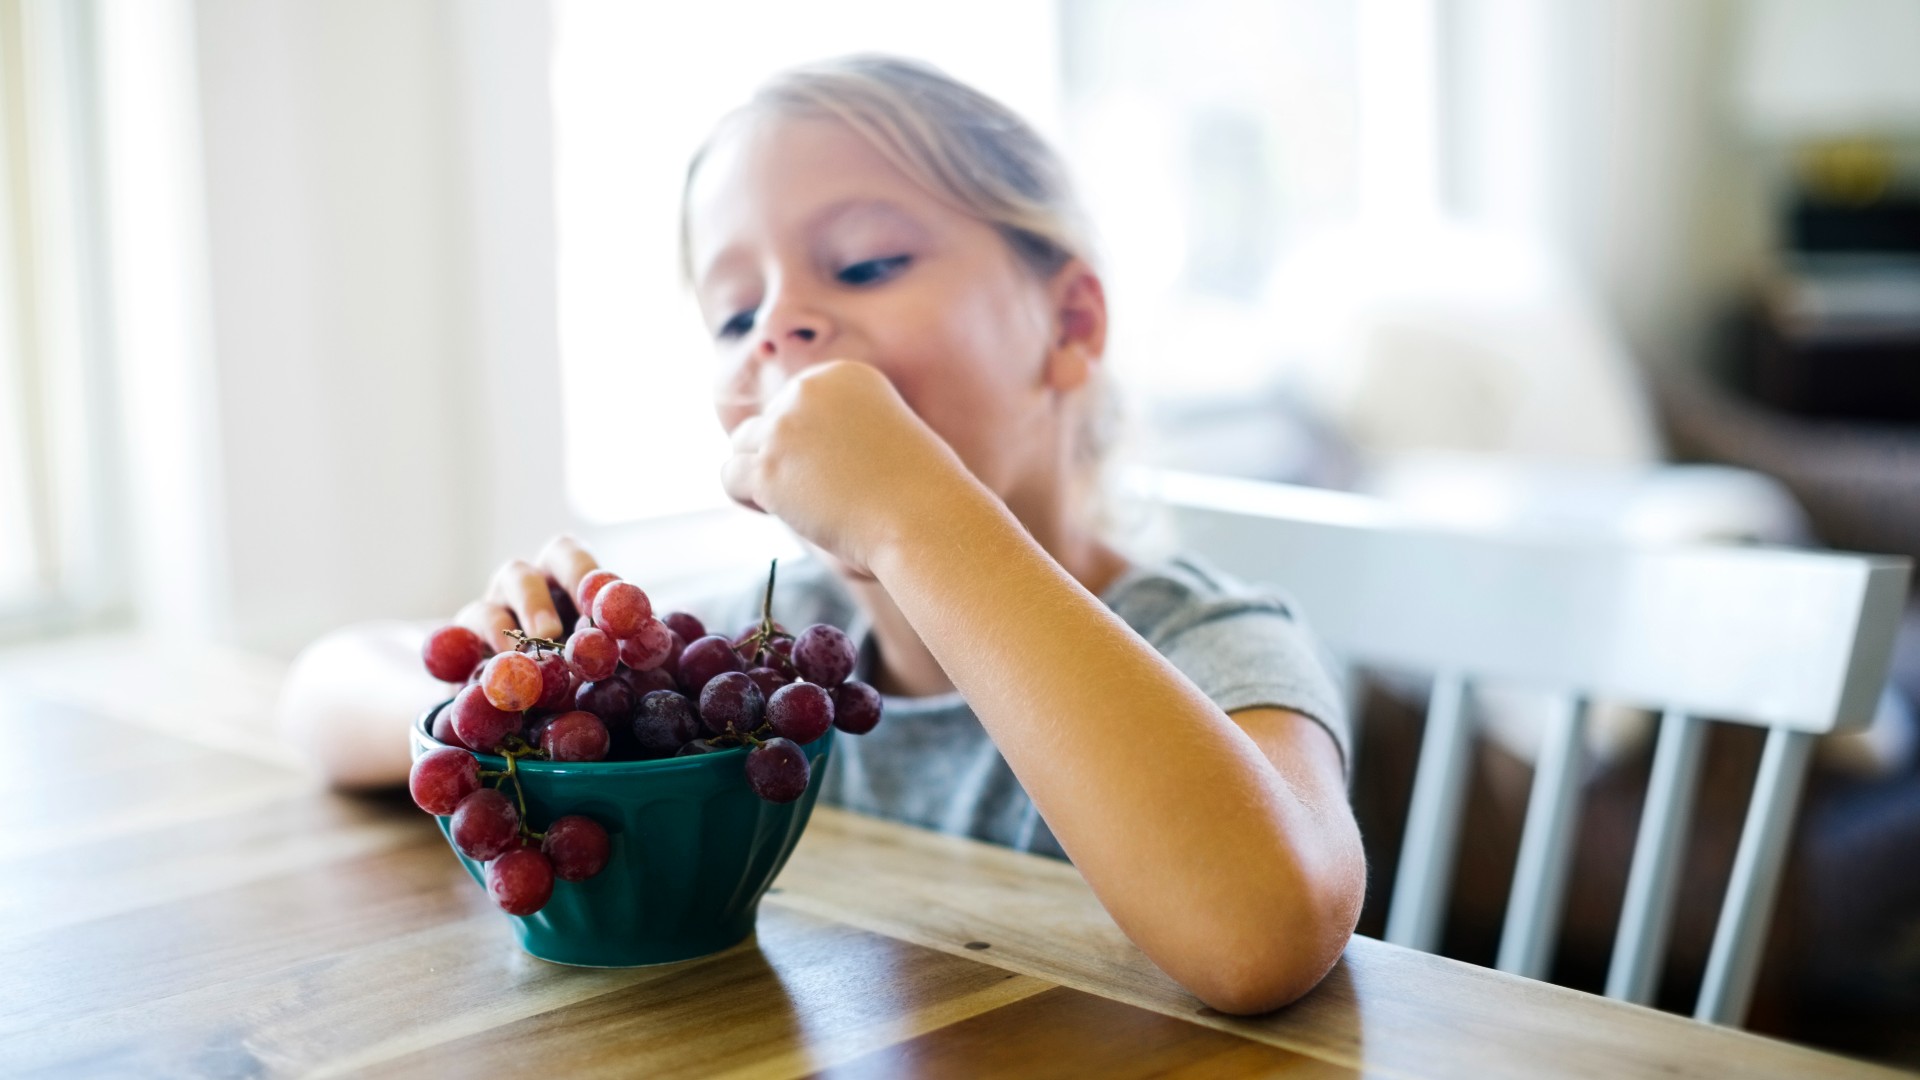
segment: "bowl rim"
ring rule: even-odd
[[[561,762],[520,759],[517,766],[518,771],[545,776],[590,775],[598,777],[686,772],[716,767],[722,762],[743,759],[750,747],[738,746],[700,755],[629,761]],[[449,698],[424,710],[412,724],[411,735],[425,746],[425,752],[443,748],[459,749],[432,738],[431,727],[434,716],[453,701]],[[468,750],[489,769],[505,769],[505,758],[497,755]],[[811,748],[833,739],[835,729],[830,729],[819,738],[801,746],[810,760],[818,756]]]

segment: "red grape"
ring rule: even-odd
[[[554,874],[562,880],[577,882],[591,878],[602,870],[610,858],[611,844],[606,829],[593,819],[579,815],[569,815],[556,819],[546,830],[540,849],[551,861]]]
[[[463,749],[441,748],[427,752],[415,760],[410,771],[409,790],[416,804],[425,811],[436,816],[452,815],[466,796],[480,789],[479,764],[472,754]]]
[[[488,699],[495,707],[508,712],[523,712],[541,702],[544,690],[544,678],[538,664],[523,652],[499,653],[488,661],[480,683]]]
[[[629,724],[637,703],[633,691],[622,678],[613,677],[604,680],[582,683],[575,692],[575,708],[597,715],[609,729]]]
[[[592,611],[594,624],[620,640],[636,635],[652,616],[651,602],[642,590],[628,582],[616,581],[601,586],[594,600]]]
[[[422,657],[428,671],[434,678],[451,683],[464,683],[490,651],[480,637],[469,629],[459,626],[446,626],[435,631],[424,641]]]
[[[465,796],[453,813],[450,831],[455,846],[470,858],[480,861],[492,859],[511,849],[517,841],[520,818],[512,802],[497,789],[481,788]]]
[[[802,682],[783,686],[767,699],[766,718],[776,734],[800,744],[809,743],[824,734],[833,723],[834,711],[831,692],[817,684]]]
[[[839,686],[852,672],[855,665],[855,648],[850,638],[839,628],[824,624],[815,624],[803,630],[792,647],[793,663],[803,678],[830,688]]]
[[[706,636],[707,632],[702,622],[691,614],[676,611],[662,617],[662,621],[685,641],[690,642]]]
[[[672,633],[661,621],[649,618],[635,634],[621,640],[619,650],[619,659],[634,671],[650,670],[662,666],[671,654],[673,638]]]
[[[701,736],[705,732],[691,702],[674,690],[657,690],[647,694],[641,699],[638,712],[632,724],[632,729],[639,747],[645,755],[656,758],[672,756],[685,744]]]
[[[589,627],[575,632],[566,642],[565,657],[583,682],[593,682],[605,679],[612,674],[619,660],[619,645],[604,629]]]
[[[519,847],[501,854],[488,865],[485,876],[489,893],[500,908],[509,914],[520,916],[532,915],[543,907],[551,896],[555,876],[553,866],[546,855],[533,847]]]
[[[480,685],[469,685],[460,692],[449,707],[455,732],[466,746],[482,752],[493,753],[508,736],[519,732],[523,717],[517,713],[500,710],[493,705]]]
[[[535,708],[550,710],[563,708],[571,703],[575,678],[571,665],[561,653],[543,651],[534,659],[542,675],[542,691]]]
[[[606,584],[619,580],[619,576],[605,569],[596,569],[585,574],[576,587],[575,596],[578,611],[584,616],[590,617],[598,591]]]
[[[745,667],[727,639],[716,635],[709,635],[690,642],[680,657],[679,678],[683,689],[691,696],[698,696],[713,677],[724,672],[742,671]]]
[[[723,672],[707,683],[699,698],[699,713],[702,720],[714,734],[745,734],[759,727],[764,709],[764,697],[750,678],[743,672]]]
[[[662,667],[641,671],[625,669],[616,675],[627,683],[634,693],[636,703],[648,693],[659,690],[677,690],[677,681]]]
[[[765,741],[747,754],[745,767],[750,786],[758,796],[769,802],[787,803],[798,799],[806,790],[810,775],[810,765],[803,750],[791,740],[776,737]]]
[[[449,705],[439,709],[434,715],[432,725],[432,737],[443,745],[463,749],[470,749],[453,728],[453,708]]]
[[[791,678],[776,669],[768,667],[756,667],[748,670],[747,674],[754,682],[765,698],[770,699],[776,691],[792,682]]]
[[[834,725],[849,734],[860,735],[870,731],[880,722],[882,711],[882,699],[878,691],[866,683],[849,679],[834,690]]]
[[[552,761],[597,761],[605,758],[611,742],[605,723],[595,714],[581,710],[575,710],[556,717],[545,726],[540,745]]]

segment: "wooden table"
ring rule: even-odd
[[[822,808],[760,912],[757,938],[711,958],[649,970],[589,970],[550,965],[520,952],[505,921],[458,866],[430,821],[403,798],[347,798],[325,792],[277,753],[236,753],[248,740],[195,720],[208,714],[184,708],[109,708],[97,681],[57,700],[0,664],[0,727],[10,768],[0,840],[0,1074],[151,1077],[283,1075],[802,1076],[1168,1075],[1597,1076],[1894,1076],[1850,1060],[1358,938],[1326,981],[1296,1006],[1251,1020],[1218,1015],[1179,989],[1122,937],[1069,865]]]

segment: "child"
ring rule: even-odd
[[[1339,957],[1357,919],[1366,877],[1358,831],[1345,798],[1346,729],[1332,684],[1288,608],[1189,559],[1134,566],[1098,532],[1098,478],[1109,427],[1101,362],[1108,323],[1104,295],[1060,161],[1024,123],[999,104],[923,65],[881,57],[853,57],[785,72],[719,126],[690,168],[682,211],[682,260],[720,359],[717,411],[733,442],[721,479],[732,499],[779,517],[820,556],[782,571],[775,616],[792,627],[824,620],[848,627],[861,645],[861,674],[890,697],[877,730],[837,741],[821,797],[852,809],[1071,858],[1119,926],[1163,969],[1215,1009],[1240,1014],[1272,1010],[1313,988]],[[533,563],[509,563],[459,621],[491,636],[516,623],[544,637],[562,633],[545,588],[548,574],[570,590],[594,561],[570,541],[557,540]],[[745,589],[712,629],[730,634],[752,613],[758,590]]]

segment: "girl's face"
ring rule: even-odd
[[[1082,351],[1079,379],[1062,358],[1060,305],[1067,276],[1045,283],[1023,265],[996,229],[928,194],[849,128],[834,120],[774,116],[743,120],[718,137],[695,174],[688,197],[689,246],[697,299],[720,362],[715,408],[728,432],[758,411],[786,379],[809,365],[837,358],[862,362],[883,371],[913,410],[950,444],[974,474],[1022,514],[1020,501],[1059,500],[1070,437],[1069,399],[1090,359]]]

